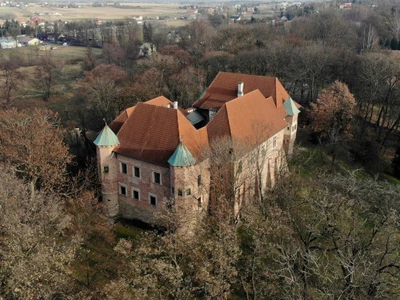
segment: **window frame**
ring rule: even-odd
[[[120,160],[120,173],[127,174],[128,174],[128,164],[124,162],[122,162]]]
[[[152,171],[152,181],[155,185],[156,184],[162,185],[162,177],[161,172],[156,171]],[[158,174],[159,178],[159,182],[156,181],[156,174]]]
[[[133,200],[140,201],[140,195],[141,197],[140,189],[133,187],[131,187],[131,196]],[[134,192],[137,192],[138,194],[138,198],[135,198],[134,196]]]
[[[157,195],[150,193],[148,193],[148,202],[151,206],[156,207],[158,206],[158,202]],[[151,202],[151,198],[154,198],[155,200],[155,204],[152,204]]]
[[[132,169],[133,177],[138,178],[140,179],[141,177],[141,168],[139,166],[135,165],[132,167]],[[136,170],[138,170],[138,174],[139,176],[136,175]]]
[[[118,191],[119,195],[125,196],[125,198],[128,194],[128,190],[127,185],[122,183],[118,183],[119,186]],[[126,189],[125,190],[125,193],[122,193],[122,188]]]
[[[197,208],[200,209],[201,209],[203,205],[203,200],[201,195],[200,197],[195,198],[197,199]]]

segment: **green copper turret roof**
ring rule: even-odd
[[[177,147],[172,156],[169,158],[168,163],[173,166],[176,167],[183,167],[190,166],[195,164],[196,160],[186,146],[181,142],[180,142]]]
[[[287,114],[287,115],[292,116],[296,115],[301,112],[300,111],[296,106],[294,102],[290,96],[286,101],[284,101],[283,105],[285,110]]]
[[[115,133],[107,126],[109,125],[105,125],[105,126],[95,140],[94,143],[96,146],[114,146],[120,144],[119,140]]]

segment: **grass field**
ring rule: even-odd
[[[20,62],[24,62],[29,65],[29,61],[34,61],[42,56],[50,56],[57,60],[58,60],[65,64],[72,64],[78,61],[82,61],[85,57],[87,52],[87,47],[77,47],[71,46],[65,47],[54,45],[58,48],[54,50],[48,50],[44,51],[38,50],[40,48],[35,46],[17,48],[15,49],[6,49],[0,50],[0,57],[6,58],[17,58]],[[96,58],[101,57],[102,49],[93,48],[93,52]]]
[[[76,78],[82,76],[82,62],[86,55],[87,47],[75,47],[71,46],[65,47],[59,47],[55,50],[42,51],[38,51],[36,46],[24,47],[13,49],[8,49],[0,50],[0,60],[5,59],[11,59],[26,65],[19,70],[26,76],[27,80],[22,83],[22,87],[16,95],[14,105],[19,108],[31,109],[36,108],[48,108],[56,111],[62,114],[66,107],[72,104],[70,101],[74,95],[74,90],[77,88],[76,83]],[[61,74],[61,81],[54,85],[50,101],[46,102],[42,100],[41,93],[37,91],[32,82],[35,68],[30,62],[34,62],[42,56],[50,56],[56,60],[60,66],[59,70]],[[93,52],[96,58],[100,58],[102,50],[94,48]]]
[[[11,17],[20,20],[27,20],[35,15],[45,21],[54,21],[59,20],[68,21],[88,19],[113,20],[131,18],[134,16],[142,16],[147,19],[156,20],[159,18],[167,17],[172,20],[173,20],[187,14],[186,10],[179,8],[180,4],[173,4],[165,3],[161,4],[149,3],[126,3],[119,7],[108,6],[106,7],[92,7],[87,3],[79,5],[82,7],[76,8],[42,7],[37,4],[31,4],[27,7],[20,8],[14,7],[0,7],[0,23],[4,22],[4,20]]]

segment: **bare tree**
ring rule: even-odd
[[[11,103],[11,99],[12,93],[16,91],[21,88],[21,86],[26,78],[26,77],[19,69],[18,65],[14,62],[10,60],[7,60],[0,63],[0,70],[2,71],[2,75],[1,86],[3,90],[3,97],[5,101],[5,107],[9,107]]]
[[[57,72],[59,68],[59,62],[57,62],[50,56],[42,56],[38,61],[34,72],[34,76],[33,81],[37,87],[41,90],[43,94],[43,99],[48,102],[52,93],[52,89],[56,80],[57,76]]]
[[[321,93],[316,103],[312,104],[312,110],[313,126],[314,130],[320,134],[321,142],[326,142],[326,144],[330,145],[330,153],[332,156],[332,165],[333,165],[336,157],[338,146],[345,140],[345,136],[349,134],[350,127],[356,104],[354,96],[350,92],[346,84],[336,81],[327,89]]]
[[[127,79],[127,72],[122,68],[113,64],[110,65],[102,64],[94,68],[93,70],[86,72],[84,78],[79,81],[81,87],[81,91],[85,91],[84,96],[90,105],[95,104],[101,115],[108,119],[113,120],[123,107],[119,104],[123,100],[122,95],[124,84]]]
[[[367,52],[372,51],[378,47],[379,39],[379,37],[376,30],[372,24],[364,24],[361,28],[361,52]]]
[[[346,176],[321,174],[317,173],[315,178],[300,178],[292,175],[291,184],[298,186],[309,186],[308,192],[301,197],[301,189],[293,191],[291,187],[281,186],[276,196],[282,204],[283,209],[290,214],[290,219],[294,233],[295,243],[283,249],[278,260],[281,265],[281,275],[292,288],[288,291],[291,297],[305,299],[317,295],[330,295],[334,298],[390,298],[399,293],[398,286],[400,280],[398,246],[399,238],[397,225],[399,220],[398,205],[394,200],[400,195],[397,187],[380,183],[370,179],[357,180],[355,174],[350,174]]]
[[[2,164],[2,175],[0,179],[0,263],[1,267],[0,278],[0,297],[15,299],[46,299],[63,298],[73,295],[73,281],[70,275],[70,266],[75,256],[75,251],[81,240],[79,235],[69,234],[72,218],[66,211],[64,206],[65,202],[54,194],[47,196],[39,193],[32,198],[28,187],[20,181],[11,169]]]
[[[7,162],[13,166],[18,174],[31,183],[32,191],[33,196],[35,188],[46,189],[54,189],[62,187],[65,180],[66,166],[71,160],[71,157],[66,146],[63,141],[63,135],[60,127],[60,121],[56,113],[46,110],[36,109],[32,111],[11,109],[9,110],[0,110],[0,159]]]

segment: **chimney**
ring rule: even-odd
[[[166,107],[168,108],[171,108],[171,105],[169,104],[168,103]]]
[[[244,90],[244,82],[239,82],[238,85],[237,97],[240,97],[244,95],[243,88]]]
[[[174,109],[178,109],[178,101],[174,101],[174,106],[173,104]]]

